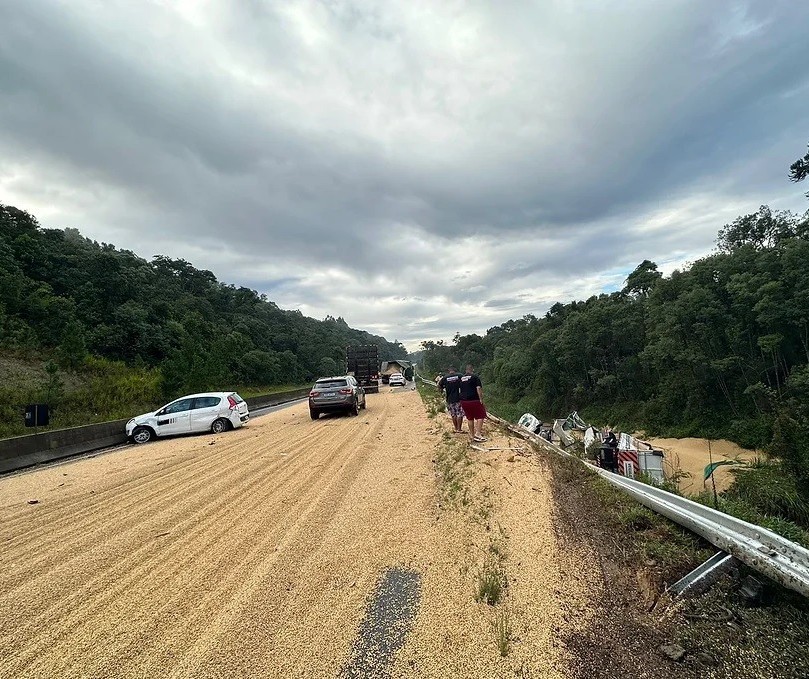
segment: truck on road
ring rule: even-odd
[[[379,351],[377,345],[356,345],[346,347],[346,373],[353,376],[366,392],[375,393],[379,392]]]

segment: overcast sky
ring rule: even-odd
[[[809,207],[801,188],[787,181],[788,168],[809,143],[809,2],[694,0],[391,1],[145,0],[4,0],[0,2],[0,202],[27,209],[46,227],[77,227],[86,236],[132,250],[147,258],[159,253],[184,258],[227,282],[253,287],[281,305],[321,319],[328,313],[416,349],[420,341],[480,331],[528,313],[542,315],[551,304],[616,289],[642,259],[654,259],[666,273],[711,251],[719,227],[762,204],[801,211]]]

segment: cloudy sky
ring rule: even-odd
[[[163,253],[211,270],[223,281],[254,287],[281,305],[322,319],[328,313],[416,348],[420,341],[479,331],[527,313],[542,314],[552,304],[615,289],[642,259],[653,259],[667,272],[711,251],[719,227],[760,205],[804,211],[804,190],[787,181],[788,165],[804,153],[809,139],[809,3],[790,0],[545,0],[526,1],[302,0],[3,0],[0,8],[0,201],[33,212],[45,227],[76,227],[89,237],[133,250],[146,258]]]

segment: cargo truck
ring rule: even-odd
[[[346,373],[353,376],[366,392],[375,393],[379,392],[379,351],[377,345],[355,345],[346,347]]]

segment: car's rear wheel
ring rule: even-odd
[[[310,416],[312,420],[316,420],[320,418],[319,417],[320,413],[316,410],[310,409]]]
[[[219,434],[223,433],[228,430],[229,426],[229,422],[223,418],[217,418],[212,424],[211,429],[214,434]]]
[[[137,444],[142,444],[147,443],[154,438],[154,433],[149,427],[137,426],[133,431],[132,436],[132,440]]]

